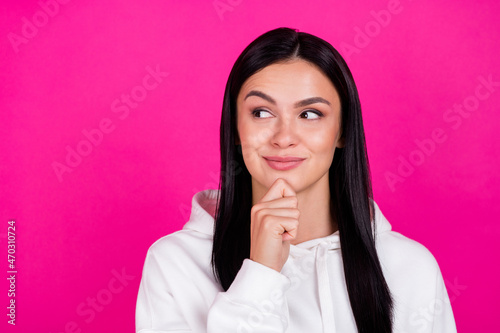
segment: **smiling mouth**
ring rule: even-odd
[[[271,156],[267,157],[264,157],[264,158],[270,167],[276,170],[283,171],[289,170],[298,167],[305,159],[306,158],[292,157],[286,157]]]

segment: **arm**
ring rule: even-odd
[[[288,309],[285,294],[290,286],[290,280],[285,276],[275,270],[249,259],[245,259],[239,272],[227,292],[220,292],[209,310],[207,327],[209,333],[222,332],[285,332],[288,326]]]
[[[457,331],[450,302],[440,270],[435,260],[432,274],[427,275],[428,278],[421,276],[422,281],[417,288],[422,288],[421,291],[410,306],[411,312],[409,318],[408,326],[399,329],[403,333],[409,332],[430,333],[456,333]]]
[[[431,307],[433,309],[433,313],[432,332],[453,333],[457,333],[453,312],[451,307],[451,303],[447,292],[443,278],[439,268],[438,267],[436,277],[436,287],[435,300],[432,302]]]
[[[136,320],[136,333],[154,333],[169,332],[173,333],[180,332],[192,332],[189,326],[186,322],[180,309],[176,304],[174,297],[167,283],[161,267],[151,248],[147,253],[143,270],[137,298],[135,318]]]
[[[290,280],[280,273],[259,263],[246,259],[232,284],[226,292],[219,292],[203,318],[199,316],[193,321],[192,314],[186,314],[178,303],[172,290],[164,269],[156,259],[153,251],[148,251],[146,258],[142,277],[139,289],[136,310],[136,333],[181,333],[194,332],[199,333],[205,331],[209,333],[232,332],[285,332],[288,324],[288,308],[284,295],[290,286]],[[185,318],[191,315],[191,319]]]

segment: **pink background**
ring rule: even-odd
[[[224,0],[216,1],[70,1],[55,8],[53,0],[43,0],[42,5],[35,1],[11,1],[4,4],[0,15],[1,37],[0,243],[2,277],[7,275],[7,221],[14,218],[17,228],[16,328],[6,323],[8,285],[4,277],[1,284],[1,332],[133,332],[136,297],[146,250],[156,239],[181,228],[188,218],[193,194],[199,190],[217,187],[219,168],[219,125],[224,86],[232,65],[245,46],[261,33],[283,25],[318,35],[339,49],[348,62],[360,91],[376,202],[397,231],[425,245],[436,256],[446,281],[459,332],[490,332],[498,327],[498,266],[499,210],[498,144],[494,131],[498,131],[500,88],[498,1],[305,1]],[[87,154],[58,177],[52,164],[66,165],[67,146]],[[95,145],[89,145],[83,133],[100,127],[108,132],[94,137]],[[165,78],[149,79],[147,67],[169,74]],[[138,102],[127,108],[121,98],[132,93]],[[481,80],[489,78],[497,84],[486,87]],[[386,179],[389,174],[400,177],[394,184]],[[93,298],[100,300],[95,310],[89,305]],[[404,169],[402,159],[417,166]],[[465,103],[462,115],[452,110]],[[125,279],[117,280],[115,276],[125,273]],[[426,143],[421,149],[415,140]]]

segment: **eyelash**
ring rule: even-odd
[[[307,109],[309,110],[304,110],[301,114],[301,115],[308,112],[312,112],[314,113],[320,118],[324,116],[321,112],[313,109]],[[263,109],[256,109],[251,112],[251,113],[253,117],[258,119],[261,117],[256,117],[256,114],[259,112],[266,112],[271,113],[267,110]]]

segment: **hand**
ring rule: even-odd
[[[260,201],[253,206],[251,210],[251,240],[250,259],[280,272],[288,257],[290,246],[290,240],[296,238],[297,234],[300,213],[298,209],[298,202],[296,194],[288,182],[279,177],[271,186],[267,192]]]

